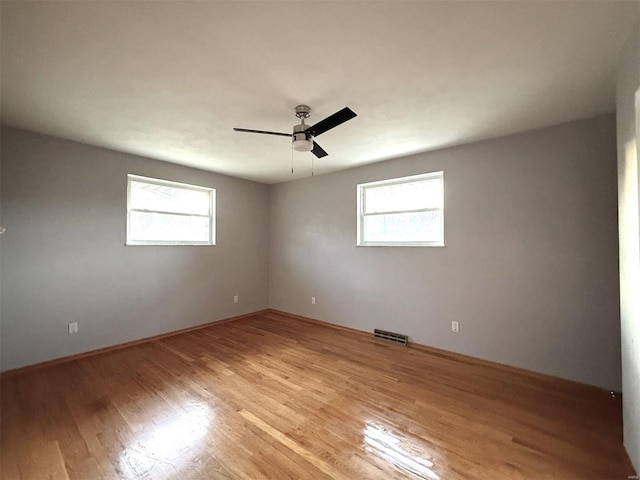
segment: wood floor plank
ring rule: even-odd
[[[1,405],[0,472],[3,479],[155,479],[383,479],[421,478],[430,480],[485,479],[625,479],[635,474],[621,443],[621,399],[591,387],[434,350],[381,344],[364,335],[269,311],[261,314],[73,360],[2,377]]]

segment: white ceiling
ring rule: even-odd
[[[268,183],[291,180],[310,173],[311,153],[293,153],[296,174],[291,175],[292,151],[288,138],[233,132],[232,126],[288,132],[297,121],[292,110],[299,102],[312,106],[310,125],[348,105],[359,116],[315,139],[330,155],[314,161],[316,174],[596,115],[614,110],[614,67],[623,43],[639,16],[640,2],[452,2],[325,2],[321,1],[275,2],[2,2],[1,16],[2,123],[91,144]]]

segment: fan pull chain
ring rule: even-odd
[[[291,144],[291,173],[293,176],[294,172],[293,159],[294,155],[293,150],[293,144]]]
[[[314,174],[314,157],[313,153],[310,152],[311,158],[311,175],[313,178]]]

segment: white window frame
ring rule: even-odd
[[[431,247],[444,247],[444,171],[437,171],[428,173],[364,183],[357,185],[357,246],[408,246]],[[397,214],[417,212],[426,212],[429,211],[441,211],[441,228],[442,236],[440,240],[434,241],[364,241],[364,220],[366,216],[374,215],[389,214]],[[442,184],[443,198],[443,203],[442,208],[429,208],[409,210],[389,211],[365,214],[365,193],[367,189],[371,188],[415,182],[421,180],[431,180],[436,178],[441,180]]]
[[[159,246],[182,245],[205,246],[216,246],[216,190],[213,188],[182,183],[167,180],[148,177],[131,174],[127,174],[127,209],[126,232],[126,246]],[[209,217],[209,237],[207,241],[173,241],[151,240],[134,240],[130,239],[131,212],[137,212],[156,213],[174,215],[185,217]],[[157,185],[196,191],[205,192],[209,193],[209,215],[187,214],[157,210],[135,209],[131,208],[131,181],[137,181]]]

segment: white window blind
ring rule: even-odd
[[[371,245],[388,246],[444,246],[444,204],[443,171],[425,174],[367,183],[357,185],[358,205],[358,221],[357,244],[364,246]]]
[[[197,186],[132,175],[128,176],[127,245],[215,245],[215,189]]]

